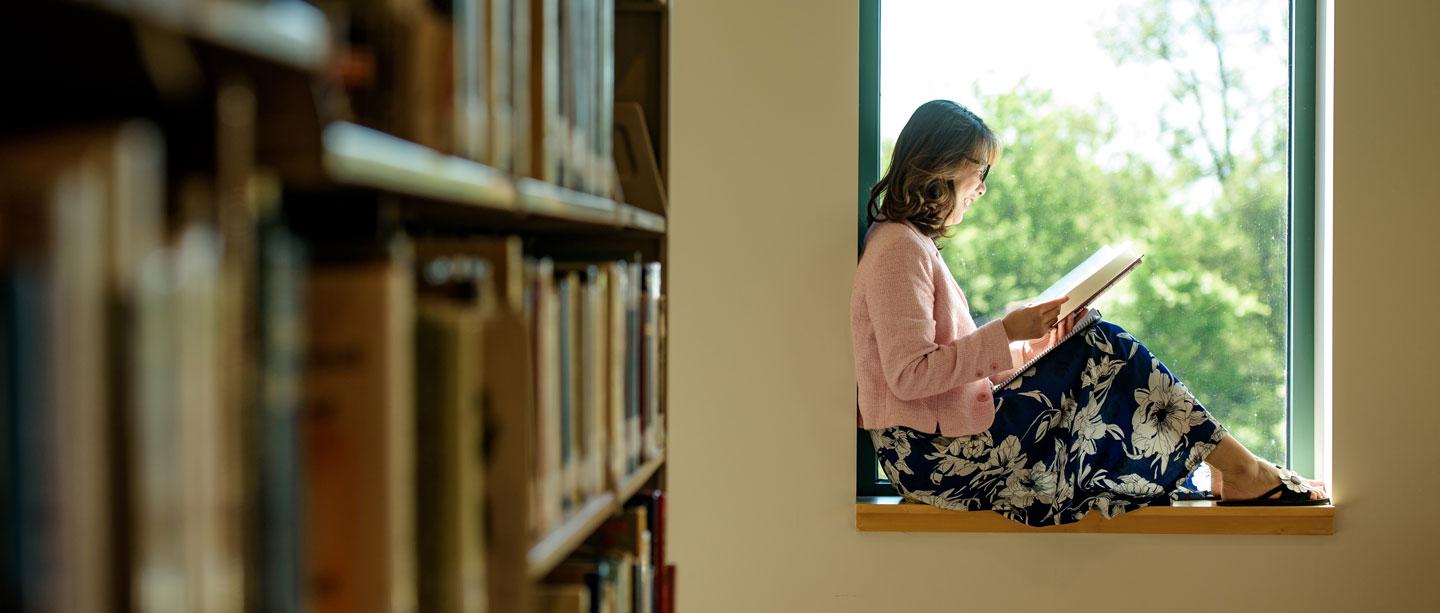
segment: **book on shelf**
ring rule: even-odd
[[[526,559],[537,525],[538,510],[532,497],[512,494],[518,492],[537,492],[534,467],[535,434],[533,419],[536,414],[534,354],[531,320],[527,313],[530,290],[521,238],[514,236],[487,237],[481,236],[462,239],[426,240],[418,244],[424,260],[457,255],[483,257],[489,266],[491,303],[483,308],[481,365],[483,369],[481,398],[484,436],[481,445],[485,489],[483,514],[486,527],[486,584],[488,611],[525,611],[530,607]]]
[[[562,507],[566,515],[576,511],[583,503],[584,496],[580,490],[580,459],[578,455],[581,440],[577,386],[577,368],[578,362],[576,336],[576,301],[578,279],[574,272],[559,271],[556,278],[556,295],[558,309],[557,361],[560,413],[560,432]]]
[[[614,186],[615,164],[612,156],[613,144],[612,126],[614,122],[615,81],[614,76],[615,54],[615,0],[598,0],[598,17],[595,24],[598,51],[594,58],[597,63],[594,95],[596,118],[593,128],[595,146],[594,173],[595,193],[607,197],[618,199]]]
[[[608,441],[605,414],[605,344],[606,322],[604,296],[608,282],[597,265],[584,263],[581,317],[580,325],[583,337],[581,389],[585,429],[584,451],[587,495],[596,495],[607,488],[605,456]]]
[[[627,504],[615,498],[664,447],[664,305],[661,264],[639,258],[634,236],[600,227],[588,260],[525,252],[530,237],[496,235],[517,228],[543,236],[550,228],[489,211],[500,226],[441,225],[412,199],[316,180],[312,152],[328,121],[351,121],[444,153],[603,198],[615,198],[615,46],[634,43],[616,36],[615,0],[321,0],[314,3],[328,22],[333,64],[317,76],[274,58],[285,55],[209,39],[190,59],[206,77],[198,90],[154,104],[152,83],[137,84],[143,95],[85,103],[86,118],[140,112],[156,121],[114,121],[0,137],[0,482],[0,540],[12,555],[0,571],[16,610],[518,611],[541,610],[662,610],[665,600],[663,503],[650,491]],[[547,535],[571,544],[578,511],[607,500],[629,531],[570,585],[536,585],[527,556]],[[145,65],[149,28],[121,28],[95,45],[140,41],[116,65]],[[152,13],[119,8],[105,19],[140,23]],[[176,40],[204,38],[177,22]],[[266,39],[300,44],[289,29]],[[291,129],[318,120],[321,134]]]
[[[304,391],[304,426],[307,552],[309,607],[316,611],[410,610],[416,607],[415,544],[414,325],[415,298],[411,256],[405,244],[400,244],[372,259],[336,262],[316,260],[307,273],[307,352]]]
[[[641,396],[641,359],[642,345],[641,299],[644,280],[642,268],[638,253],[628,265],[625,304],[625,314],[627,342],[626,361],[626,420],[625,447],[627,472],[633,472],[639,467],[641,460],[643,421],[644,415]]]
[[[647,461],[658,457],[662,454],[664,429],[659,380],[664,372],[659,367],[661,333],[659,316],[662,285],[662,265],[658,262],[648,262],[643,265],[642,329],[643,345],[641,353],[641,375],[643,407],[643,459]]]
[[[566,586],[586,586],[592,599],[589,605],[596,610],[635,611],[649,613],[662,609],[663,550],[656,534],[657,527],[663,527],[663,519],[655,516],[662,512],[663,494],[657,490],[647,490],[625,502],[622,508],[598,527],[595,531],[572,555],[549,572],[542,582],[546,589]]]
[[[3,316],[4,413],[1,447],[6,451],[3,539],[19,563],[4,565],[4,580],[17,604],[39,610],[99,610],[106,607],[118,590],[109,571],[117,536],[109,517],[120,494],[109,471],[115,450],[111,433],[116,384],[105,356],[115,349],[106,335],[134,322],[128,316],[109,326],[110,309],[134,305],[125,285],[156,245],[142,243],[159,236],[155,203],[136,199],[158,191],[156,169],[164,154],[157,132],[146,123],[71,129],[51,136],[0,141],[0,312]],[[114,233],[129,224],[141,232],[129,238]]]
[[[606,315],[608,320],[606,369],[607,373],[607,415],[609,480],[613,487],[621,487],[629,473],[627,447],[623,442],[628,432],[627,427],[626,405],[627,393],[625,371],[627,348],[625,308],[629,277],[627,267],[623,261],[610,261],[602,264],[602,273],[607,279],[605,300],[607,304]]]
[[[547,533],[563,520],[565,511],[562,422],[561,383],[559,368],[560,356],[558,293],[555,283],[553,259],[545,258],[531,258],[526,263],[528,297],[527,302],[532,341],[535,378],[535,408],[532,419],[536,439],[534,488],[536,528],[536,537]]]
[[[486,79],[485,96],[485,106],[489,125],[484,128],[486,135],[486,155],[480,160],[503,171],[514,171],[514,97],[516,73],[513,56],[524,56],[528,62],[528,53],[514,53],[512,44],[514,25],[514,12],[512,0],[489,0],[484,3],[486,14],[486,34],[484,38]]]
[[[530,5],[530,133],[528,138],[531,158],[529,176],[548,183],[561,184],[562,145],[568,141],[568,134],[561,89],[565,81],[561,73],[561,20],[559,0],[531,0]]]
[[[258,403],[253,428],[256,433],[253,497],[257,502],[252,533],[256,535],[256,555],[246,570],[254,576],[255,586],[249,597],[266,611],[295,612],[303,610],[304,535],[296,518],[302,517],[305,487],[299,468],[304,463],[301,436],[302,379],[304,366],[304,296],[306,255],[304,244],[271,212],[259,224],[258,281]],[[272,184],[263,191],[278,199],[277,186]]]
[[[429,2],[417,0],[411,10],[397,10],[393,13],[401,31],[398,35],[402,41],[400,54],[401,68],[394,76],[404,84],[395,93],[402,97],[394,103],[402,130],[399,136],[443,153],[458,153],[464,144],[457,137],[456,81],[457,69],[464,60],[455,55],[456,29],[465,25],[454,22],[452,15],[435,9]]]
[[[581,584],[565,584],[561,585],[543,585],[539,587],[537,594],[538,605],[536,613],[589,613],[594,610],[591,603],[592,599],[590,586]]]
[[[483,434],[482,402],[483,305],[491,298],[421,294],[416,321],[416,375],[426,383],[416,386],[417,484],[417,521],[419,610],[456,613],[485,610],[484,465],[480,451]],[[478,277],[468,280],[455,273],[450,280],[432,274],[422,281],[422,291],[450,284],[484,284],[484,267],[479,267]]]
[[[491,151],[490,135],[491,115],[488,106],[491,99],[490,89],[492,82],[489,76],[490,61],[487,43],[491,34],[489,1],[481,0],[452,0],[454,31],[452,53],[454,57],[454,68],[452,92],[454,96],[453,106],[455,110],[454,129],[457,154],[494,166]]]
[[[650,542],[651,546],[650,559],[657,574],[657,586],[661,584],[667,564],[666,541],[667,528],[666,493],[663,489],[642,489],[634,495],[627,504],[642,506],[647,510],[646,517],[648,524],[648,529],[652,536]],[[659,596],[657,587],[657,601]]]
[[[532,131],[534,124],[533,106],[536,99],[533,90],[533,83],[540,71],[533,64],[536,59],[532,51],[536,37],[533,32],[535,20],[533,6],[536,0],[497,0],[508,5],[511,19],[510,44],[510,115],[511,173],[518,177],[533,177],[537,171],[534,162]]]

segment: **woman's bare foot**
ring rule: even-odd
[[[1212,491],[1223,500],[1246,500],[1258,498],[1281,484],[1281,469],[1256,457],[1231,437],[1226,435],[1207,459],[1212,471]],[[1303,479],[1310,489],[1310,499],[1317,500],[1328,497],[1324,481]]]
[[[1279,467],[1257,459],[1248,470],[1232,470],[1223,472],[1221,490],[1216,492],[1225,500],[1246,500],[1258,498],[1281,484],[1281,473]],[[1305,480],[1312,490],[1308,493],[1313,501],[1326,498],[1323,481]]]

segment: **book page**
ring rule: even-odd
[[[1068,295],[1071,299],[1062,305],[1059,317],[1063,319],[1075,311],[1087,306],[1101,293],[1138,263],[1144,255],[1136,252],[1130,242],[1117,245],[1105,245],[1043,292],[1035,301],[1039,302]]]

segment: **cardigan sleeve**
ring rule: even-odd
[[[941,345],[935,343],[936,321],[933,309],[934,302],[933,261],[923,247],[907,240],[893,240],[877,245],[879,253],[874,253],[876,267],[865,288],[865,299],[877,341],[882,370],[887,384],[894,395],[902,400],[911,401],[939,394],[980,379],[1012,366],[1012,356],[1002,320],[991,322],[949,344]]]

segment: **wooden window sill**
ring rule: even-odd
[[[1169,507],[1149,507],[1108,520],[1093,511],[1078,523],[1041,528],[1032,528],[989,511],[957,512],[917,503],[903,502],[900,497],[856,497],[856,525],[858,530],[870,532],[973,532],[1090,533],[1189,534],[1248,534],[1333,535],[1334,506],[1294,507],[1220,507],[1211,502],[1181,502]]]

